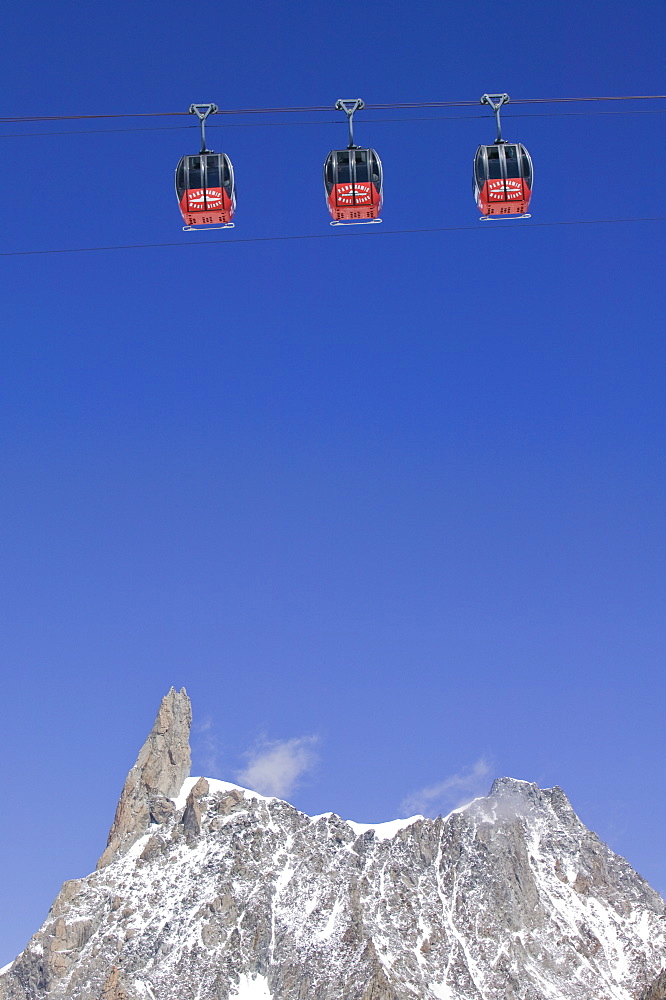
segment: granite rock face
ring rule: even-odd
[[[184,687],[179,693],[172,687],[162,701],[152,729],[138,756],[137,760],[127,777],[108,838],[107,846],[98,863],[98,869],[109,864],[115,856],[128,850],[147,828],[149,823],[166,823],[173,814],[173,797],[177,795],[185,779],[189,776],[191,763],[189,737],[192,718],[191,704]]]
[[[64,884],[43,926],[0,980],[0,1000],[339,1000],[637,1000],[662,1000],[656,981],[666,956],[666,903],[628,866],[580,822],[563,792],[508,778],[496,780],[489,794],[445,818],[408,820],[367,829],[330,814],[310,818],[287,803],[212,779],[180,778],[190,754],[182,751],[182,734],[189,725],[188,696],[171,691],[125,788],[127,810],[114,825],[105,864],[86,878]],[[156,813],[149,804],[158,791],[162,807]]]
[[[664,968],[654,981],[645,991],[642,995],[641,1000],[666,1000],[666,968]]]
[[[100,1000],[128,1000],[127,995],[120,984],[120,973],[117,967],[114,966],[108,976],[100,994]]]

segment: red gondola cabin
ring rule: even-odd
[[[218,228],[230,226],[236,207],[236,198],[233,165],[226,154],[206,151],[195,155],[187,155],[182,158],[176,170],[176,192],[182,217],[186,224],[185,229],[208,225]]]
[[[531,158],[523,145],[514,143],[499,142],[493,145],[480,145],[475,155],[473,185],[475,199],[483,217],[504,216],[526,216],[532,191],[533,169]]]
[[[324,183],[328,208],[335,224],[378,221],[383,199],[382,186],[382,164],[374,149],[348,148],[350,149],[330,151],[324,166]]]

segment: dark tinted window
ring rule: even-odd
[[[488,175],[489,179],[498,179],[502,177],[501,165],[499,147],[495,146],[487,147],[488,161]]]
[[[206,187],[213,188],[217,188],[221,186],[220,167],[220,162],[217,156],[207,156]]]
[[[376,154],[371,150],[369,152],[371,179],[378,188],[378,190],[381,186],[381,168]]]
[[[369,179],[369,170],[368,159],[366,150],[356,150],[355,155],[356,172],[355,179],[359,182],[367,182]]]
[[[521,151],[523,170],[523,176],[531,183],[532,170],[532,166],[528,155],[526,150],[521,146]]]
[[[483,149],[478,149],[475,160],[475,173],[477,185],[481,189],[485,182],[486,178],[485,173],[486,173],[483,153]]]
[[[520,163],[517,155],[518,151],[516,145],[507,145],[504,147],[507,171],[506,176],[509,178],[516,178],[520,177]]]
[[[200,157],[189,157],[189,171],[188,188],[198,188],[202,187],[201,170],[201,161]]]
[[[349,151],[339,151],[337,155],[338,161],[337,183],[349,183],[351,178],[350,169],[350,160]]]
[[[324,168],[324,178],[327,191],[330,192],[333,184],[333,155],[330,153],[326,160]]]
[[[178,165],[176,184],[179,194],[184,190],[185,184],[185,170],[184,163],[182,162]]]

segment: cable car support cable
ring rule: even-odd
[[[0,133],[0,139],[18,138],[23,139],[58,135],[69,136],[97,134],[114,134],[182,130],[190,129],[191,125],[144,126],[123,128],[69,130],[55,130],[44,132]],[[657,115],[666,114],[666,108],[649,110],[633,109],[617,111],[543,112],[529,112],[522,114],[512,114],[504,116],[513,119],[551,117],[575,117],[631,115]],[[300,126],[315,127],[338,123],[334,120],[316,121],[256,122],[237,122],[220,125],[210,124],[209,128],[287,128]],[[464,121],[477,122],[481,120],[481,116],[461,115],[450,116],[437,115],[417,117],[365,119],[368,124],[407,124],[417,122],[452,121]]]
[[[190,112],[177,112],[129,113],[44,116],[0,116],[0,124],[58,121],[129,118],[163,117],[184,116]],[[658,100],[666,100],[666,95],[630,95],[625,96],[573,97],[536,99],[513,99],[512,104],[547,104],[596,102]],[[401,110],[456,107],[475,107],[477,101],[435,101],[433,102],[401,102],[366,104],[367,108],[378,110]],[[331,110],[327,105],[307,107],[258,108],[234,109],[218,109],[218,114],[226,115],[319,113]]]
[[[163,248],[186,246],[230,245],[240,244],[331,239],[337,238],[336,234],[330,233],[309,234],[263,237],[253,237],[209,240],[193,243],[189,240],[155,243],[135,244],[37,250],[9,251],[0,251],[0,257],[38,256],[136,249]],[[525,226],[510,222],[501,227],[489,227],[491,231],[503,231],[514,228],[526,231],[536,228],[545,228],[640,223],[659,222],[666,222],[666,216],[651,217],[556,221],[550,222],[530,223]],[[412,235],[449,232],[481,232],[489,230],[476,226],[455,226],[375,231],[377,236],[402,235]],[[368,230],[356,232],[356,235],[369,235]]]

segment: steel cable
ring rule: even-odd
[[[19,123],[100,119],[188,116],[188,111],[170,112],[70,115],[48,116],[0,116],[0,123]],[[511,104],[553,104],[560,103],[659,100],[666,100],[666,95],[638,95],[632,96],[574,97],[536,99],[512,99]],[[454,107],[478,107],[480,101],[436,101],[434,102],[420,102],[366,103],[365,108],[379,110],[401,110]],[[315,113],[331,112],[331,105],[326,106],[267,108],[219,109],[217,113],[223,115]]]
[[[11,138],[29,138],[62,135],[72,135],[138,133],[158,131],[198,129],[198,125],[194,123],[186,125],[130,127],[126,128],[109,129],[57,130],[44,132],[0,133],[0,139]],[[649,110],[635,109],[619,111],[544,112],[528,112],[524,114],[505,114],[504,119],[513,119],[550,117],[578,117],[632,115],[657,115],[666,114],[666,108]],[[307,126],[338,125],[340,120],[328,120],[318,121],[288,122],[236,122],[223,125],[208,124],[207,129],[252,128],[273,128]],[[364,119],[364,124],[382,123],[387,124],[404,124],[414,122],[453,121],[486,121],[486,116],[465,116],[430,116],[424,117]]]
[[[53,249],[39,250],[9,251],[0,252],[0,257],[9,257],[66,254],[136,249],[161,248],[185,246],[201,246],[227,244],[239,244],[330,239],[338,238],[341,234],[336,233],[313,234],[205,240],[201,242],[186,240],[170,242]],[[643,217],[619,219],[576,220],[533,223],[494,221],[484,228],[477,226],[436,227],[394,230],[371,230],[378,236],[418,234],[446,232],[504,230],[518,228],[526,231],[536,228],[583,226],[666,221],[665,217]],[[355,230],[355,236],[370,235],[368,230],[363,231]]]

